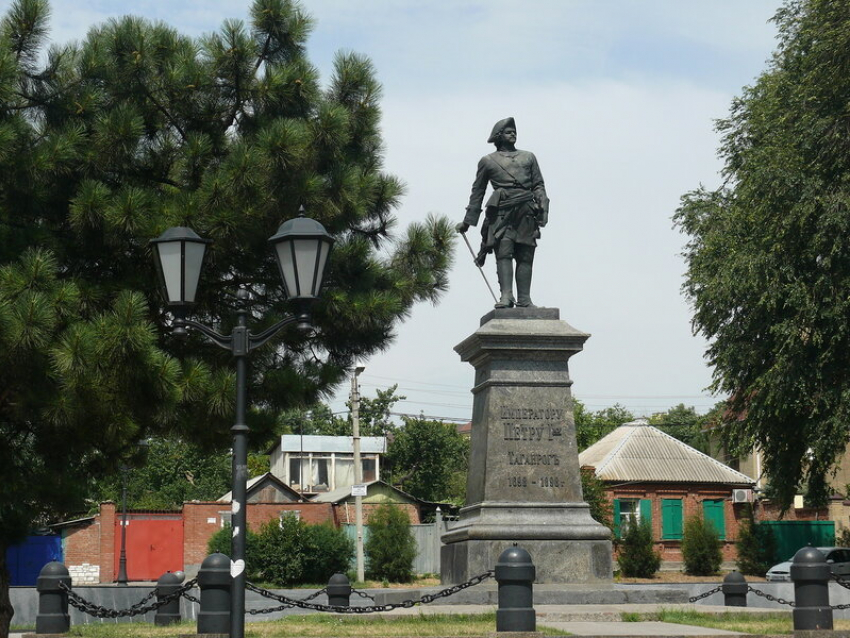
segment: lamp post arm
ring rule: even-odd
[[[303,316],[291,315],[279,321],[257,335],[248,334],[249,344],[249,351],[262,346],[267,342],[284,327],[295,322],[303,322]]]
[[[191,319],[179,318],[174,320],[174,324],[177,328],[184,327],[188,327],[198,331],[205,335],[211,341],[220,347],[227,350],[232,350],[232,343],[233,339],[232,335],[226,336],[219,333],[205,325]]]

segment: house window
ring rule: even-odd
[[[222,511],[218,512],[220,523],[222,528],[231,525],[232,519],[232,511]]]
[[[300,487],[301,479],[300,481],[301,473],[301,458],[290,458],[289,463],[289,480],[288,482],[290,486],[296,486]]]
[[[651,501],[648,499],[614,499],[614,533],[616,537],[623,537],[632,521],[639,525],[643,521],[647,521],[651,526]]]
[[[310,484],[313,489],[317,491],[328,491],[330,488],[330,473],[331,457],[313,457],[311,460],[311,471],[310,475],[311,479]]]
[[[364,483],[372,482],[378,479],[377,474],[376,459],[372,457],[362,459],[362,474]]]
[[[712,526],[719,539],[725,540],[725,503],[723,499],[712,499],[702,501],[703,509],[703,514],[704,520]]]
[[[667,540],[681,540],[683,527],[683,503],[682,499],[662,499],[662,539]]]

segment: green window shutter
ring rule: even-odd
[[[641,521],[647,521],[652,530],[652,503],[650,499],[640,499],[639,509]]]
[[[662,499],[662,538],[668,540],[680,540],[682,537],[682,529],[683,525],[682,516],[682,499]]]
[[[703,510],[704,520],[712,525],[714,530],[717,534],[719,539],[725,540],[725,509],[723,500],[703,500]]]
[[[615,538],[620,538],[620,499],[614,499],[613,504],[613,530]]]

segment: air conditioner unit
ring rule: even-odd
[[[748,503],[753,502],[753,489],[733,489],[732,499],[733,503]]]

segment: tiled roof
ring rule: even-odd
[[[726,485],[753,485],[755,480],[727,466],[641,420],[624,424],[579,454],[580,466],[593,466],[597,477],[604,481],[629,482],[719,483]]]

